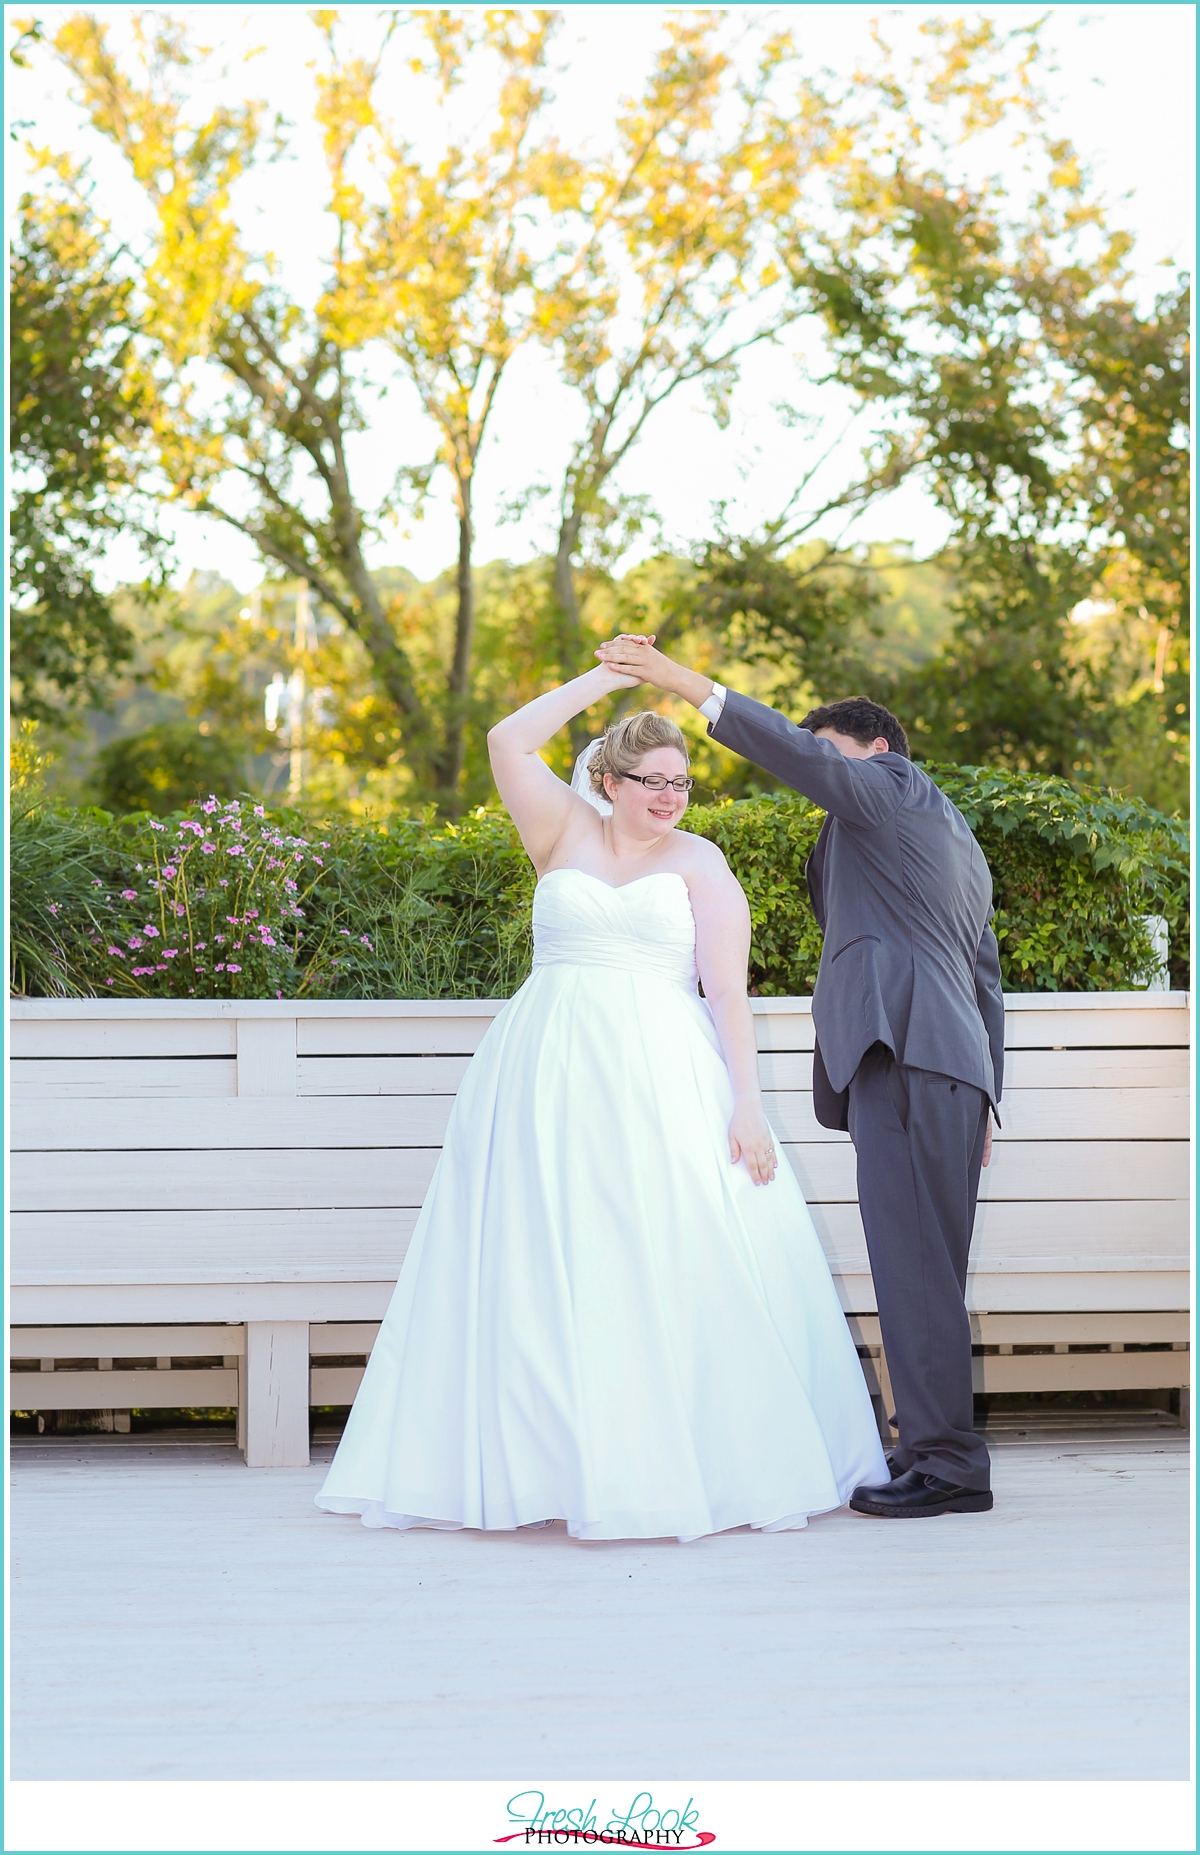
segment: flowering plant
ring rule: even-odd
[[[210,798],[190,804],[179,818],[163,823],[142,813],[121,822],[129,860],[110,889],[97,877],[93,885],[108,892],[95,897],[86,939],[96,991],[101,995],[186,998],[295,996],[308,898],[322,871],[321,845],[287,831],[259,806]]]

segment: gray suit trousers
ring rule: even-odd
[[[859,1199],[896,1410],[899,1444],[892,1454],[896,1469],[916,1468],[978,1491],[990,1487],[990,1462],[985,1443],[974,1433],[970,1327],[964,1301],[968,1254],[973,1229],[988,1108],[987,1098],[978,1088],[932,1072],[899,1065],[885,1045],[876,1044],[864,1055],[850,1085],[848,1123],[856,1150]]]

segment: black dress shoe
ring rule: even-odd
[[[899,1477],[904,1472],[896,1463],[895,1456],[891,1453],[886,1453],[885,1459],[889,1472],[890,1477],[893,1481]]]
[[[886,1486],[863,1486],[854,1490],[848,1505],[856,1512],[883,1517],[931,1517],[951,1512],[983,1512],[993,1509],[992,1491],[970,1489],[913,1468],[897,1476]]]

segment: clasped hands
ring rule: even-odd
[[[656,634],[621,634],[615,638],[604,642],[594,653],[604,667],[619,675],[629,687],[644,682],[660,686],[658,675],[667,665],[667,660],[654,649]]]

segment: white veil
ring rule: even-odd
[[[598,737],[588,745],[575,762],[571,782],[571,789],[604,816],[611,815],[613,807],[606,797],[592,789],[590,770],[592,758],[600,746],[603,737]]]

